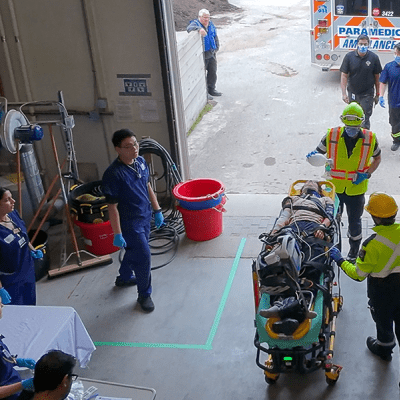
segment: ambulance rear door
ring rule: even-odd
[[[370,50],[379,55],[383,67],[388,62],[393,60],[393,50],[396,43],[400,42],[400,0],[371,0],[371,13],[369,30],[370,44]]]

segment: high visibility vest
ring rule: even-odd
[[[346,145],[343,136],[344,127],[337,127],[328,130],[326,141],[327,152],[327,156],[333,160],[333,165],[331,171],[331,177],[330,179],[335,186],[337,194],[346,192],[349,196],[363,194],[367,191],[368,185],[368,178],[356,186],[352,183],[358,172],[366,172],[370,166],[372,157],[376,142],[376,138],[374,133],[368,130],[363,129],[364,139],[358,139],[350,157],[348,155]]]
[[[365,277],[368,275],[377,278],[384,278],[393,273],[400,273],[400,224],[396,223],[388,226],[379,225],[372,228],[377,234],[372,240],[368,241],[366,245],[363,249],[365,253],[364,259],[358,258],[356,264],[356,269],[355,271],[358,277]]]

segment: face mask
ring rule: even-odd
[[[399,65],[400,63],[400,56],[394,55],[394,59],[396,63],[397,62]]]
[[[346,127],[345,130],[347,134],[350,138],[352,138],[356,137],[360,129],[359,127]]]
[[[363,54],[367,52],[368,50],[368,46],[366,45],[358,45],[358,48],[359,52]]]

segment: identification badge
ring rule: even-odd
[[[145,170],[145,165],[144,164],[140,164],[142,170]]]
[[[24,237],[22,237],[18,242],[18,243],[21,249],[24,245],[25,245],[26,241]]]
[[[13,234],[9,234],[4,240],[7,244],[9,244],[14,240],[14,236]]]

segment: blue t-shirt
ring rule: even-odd
[[[35,276],[34,263],[29,246],[29,240],[25,225],[23,221],[16,210],[15,210],[8,214],[14,225],[14,229],[11,230],[0,224],[0,280],[5,287],[14,283],[29,282],[35,282]]]
[[[385,83],[383,84],[388,84],[388,102],[390,107],[396,108],[400,108],[400,65],[395,61],[386,64],[380,76],[380,82]]]
[[[150,224],[152,213],[152,209],[149,197],[148,185],[149,179],[149,172],[148,167],[143,157],[138,156],[133,164],[129,166],[123,163],[117,158],[107,169],[103,174],[102,183],[102,190],[106,198],[108,203],[118,203],[118,209],[120,216],[121,229],[124,231],[127,226],[135,228],[139,231],[142,227]]]

